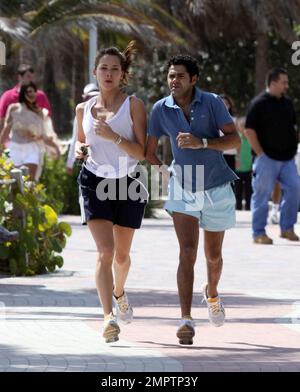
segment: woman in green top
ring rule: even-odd
[[[236,119],[236,126],[240,136],[241,140],[241,145],[236,156],[236,172],[240,179],[235,183],[236,203],[236,210],[243,210],[243,200],[245,200],[245,209],[250,211],[250,203],[252,191],[251,180],[252,182],[252,158],[251,147],[249,143],[244,134],[245,117],[240,117]]]

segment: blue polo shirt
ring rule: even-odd
[[[187,120],[182,110],[176,103],[172,95],[164,98],[155,103],[152,109],[149,122],[148,135],[159,138],[164,135],[168,136],[170,139],[174,161],[172,163],[171,168],[173,175],[178,176],[178,172],[185,173],[187,165],[192,168],[191,180],[192,192],[207,190],[238,179],[235,173],[230,169],[225,160],[222,152],[211,149],[182,149],[178,147],[176,137],[179,132],[188,132],[200,138],[216,138],[220,137],[219,130],[226,124],[234,122],[222,100],[218,95],[212,93],[204,92],[195,87],[195,93],[191,104],[190,115],[190,124]],[[202,173],[202,177],[199,182],[199,173]],[[198,171],[197,167],[203,169]]]

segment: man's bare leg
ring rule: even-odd
[[[222,253],[222,247],[224,236],[225,231],[219,232],[214,232],[204,231],[204,248],[207,264],[207,270],[208,282],[207,293],[208,297],[213,298],[218,296],[217,287],[221,276],[223,264]]]
[[[193,292],[194,274],[194,266],[196,261],[199,238],[199,222],[197,218],[181,213],[173,213],[173,219],[174,225],[180,248],[179,263],[177,274],[177,281],[182,317],[191,315],[191,308]]]

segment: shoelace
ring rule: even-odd
[[[219,300],[214,303],[208,302],[207,303],[213,314],[213,315],[217,315],[219,312],[223,312],[222,306]],[[204,302],[206,302],[206,300],[204,297],[202,300],[202,304]]]
[[[110,320],[116,321],[116,319],[114,315],[110,314],[111,315],[106,316],[104,320],[106,322],[112,321]]]
[[[127,299],[125,295],[121,296],[123,297],[117,299],[118,305],[119,307],[122,312],[126,312],[128,309],[129,305]]]
[[[218,302],[211,304],[213,303],[209,303],[210,308],[213,314],[213,315],[217,315],[218,313],[223,311],[222,308],[222,307],[219,301],[216,301]]]

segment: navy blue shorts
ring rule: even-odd
[[[79,185],[83,201],[83,207],[86,221],[97,219],[102,219],[110,221],[118,225],[135,229],[140,228],[144,214],[145,207],[148,199],[148,192],[138,180],[128,176],[118,179],[110,179],[98,177],[91,172],[84,166],[83,166],[77,180]]]

